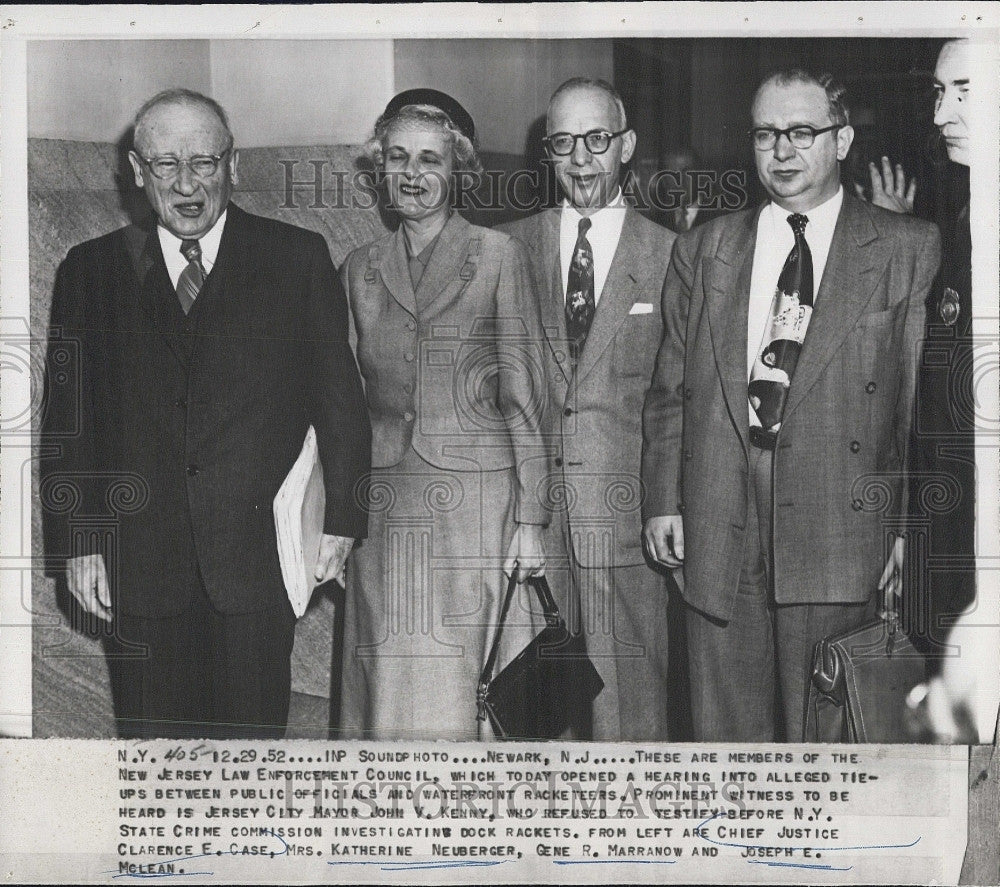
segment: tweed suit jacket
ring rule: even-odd
[[[939,233],[935,225],[908,216],[889,213],[845,194],[804,344],[788,396],[773,462],[773,583],[776,603],[846,603],[866,601],[873,592],[887,556],[890,530],[898,529],[906,508],[906,462],[925,301],[940,259]],[[759,207],[714,220],[678,238],[662,295],[664,335],[645,408],[643,474],[648,492],[645,516],[683,514],[685,540],[685,598],[693,606],[717,618],[730,618],[742,563],[750,484],[746,361],[748,303]]]
[[[636,566],[645,562],[641,539],[641,504],[644,494],[639,475],[642,438],[641,413],[662,331],[659,300],[675,234],[643,217],[632,208],[626,210],[620,238],[580,361],[574,369],[569,362],[565,315],[565,298],[560,259],[560,208],[551,209],[503,227],[526,245],[535,292],[541,307],[547,345],[550,417],[549,435],[554,451],[552,504],[568,512],[576,560],[586,567]]]
[[[165,265],[155,227],[129,226],[72,248],[60,268],[53,297],[43,441],[51,457],[42,460],[40,489],[50,557],[103,553],[119,612],[155,618],[180,613],[201,580],[214,607],[224,613],[249,613],[277,606],[284,597],[271,502],[298,455],[310,423],[315,427],[327,494],[324,531],[357,539],[366,535],[367,517],[357,490],[370,465],[370,433],[357,367],[348,343],[347,304],[324,240],[319,234],[244,212],[230,202],[215,265],[187,316],[181,309]]]
[[[409,274],[403,227],[351,253],[340,272],[350,304],[352,326],[373,432],[373,467],[398,465],[410,445],[425,461],[439,468],[464,472],[515,468],[517,477],[515,520],[531,524],[547,524],[547,458],[543,440],[545,385],[540,314],[531,293],[528,270],[521,246],[506,234],[475,226],[455,212],[445,225],[415,292]]]

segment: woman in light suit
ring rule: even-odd
[[[367,494],[371,512],[369,536],[353,554],[348,571],[340,736],[385,739],[483,739],[490,728],[477,719],[476,686],[497,626],[507,575],[517,569],[520,580],[544,570],[541,530],[547,519],[546,456],[542,438],[545,393],[541,322],[522,250],[508,235],[471,225],[450,207],[457,174],[479,171],[472,119],[454,98],[423,88],[396,95],[377,122],[368,147],[392,209],[401,222],[398,229],[351,253],[341,272],[351,308],[352,330],[373,430],[373,469]],[[499,670],[538,630],[527,587],[521,585],[505,624]]]

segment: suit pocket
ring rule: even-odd
[[[895,309],[889,309],[887,310],[867,313],[861,315],[856,325],[855,329],[861,331],[873,331],[882,330],[892,323],[895,313]]]
[[[662,325],[658,311],[653,313],[628,315],[615,337],[615,373],[621,376],[636,377],[651,379],[656,356],[660,343]]]

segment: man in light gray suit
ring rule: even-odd
[[[695,739],[711,741],[801,741],[813,645],[825,636],[857,628],[873,616],[880,588],[888,597],[898,587],[903,555],[902,518],[907,502],[905,465],[925,300],[939,262],[939,235],[934,225],[870,206],[843,192],[838,175],[853,138],[841,88],[829,79],[795,69],[767,77],[754,96],[751,137],[759,177],[771,200],[763,205],[712,221],[679,237],[663,292],[664,336],[645,408],[643,473],[647,494],[645,541],[660,562],[673,566],[683,561]]]
[[[581,727],[582,738],[609,740],[667,740],[667,575],[647,566],[641,543],[641,412],[662,330],[659,297],[675,235],[643,218],[623,201],[619,180],[622,166],[633,154],[637,136],[628,126],[620,95],[604,81],[575,78],[559,86],[549,102],[545,145],[566,200],[563,204],[505,228],[526,245],[548,340],[549,406],[556,449],[553,494],[555,513],[546,542],[547,574],[562,605],[580,609],[589,653],[606,685],[592,706],[591,724]]]

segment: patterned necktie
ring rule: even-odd
[[[578,360],[587,338],[595,310],[594,264],[592,249],[586,235],[592,224],[591,218],[582,218],[579,223],[579,231],[570,264],[565,305],[567,327],[571,356],[574,361]]]
[[[784,263],[772,304],[772,315],[763,336],[761,352],[753,364],[747,396],[765,430],[776,431],[780,426],[787,395],[813,310],[813,269],[811,252],[803,234],[808,220],[806,216],[796,213],[786,219],[794,231],[795,243]]]
[[[197,240],[182,240],[180,251],[188,261],[188,265],[183,269],[179,277],[176,289],[179,302],[185,314],[189,312],[202,287],[207,276],[201,261],[202,254],[200,246]]]

